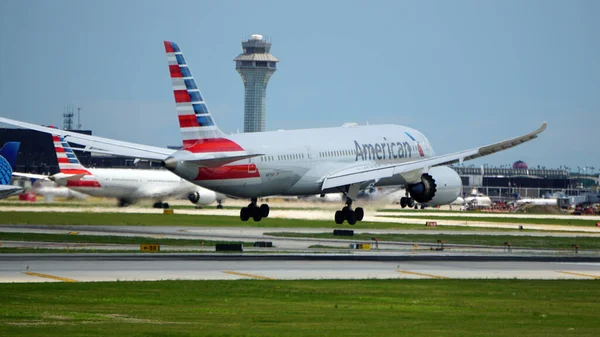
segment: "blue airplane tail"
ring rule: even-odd
[[[6,185],[10,183],[12,177],[12,173],[16,162],[16,158],[20,144],[19,142],[7,142],[0,150],[0,185]]]
[[[20,142],[8,142],[4,144],[4,145],[0,150],[0,156],[4,157],[9,164],[13,171],[15,170],[17,154],[20,146]]]

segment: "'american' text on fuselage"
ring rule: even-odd
[[[404,158],[412,156],[412,148],[408,142],[386,142],[371,144],[360,144],[354,140],[356,157],[355,161],[362,160],[380,160]]]

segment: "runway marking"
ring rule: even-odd
[[[588,274],[572,272],[562,271],[555,271],[558,273],[574,275],[578,276],[594,278],[595,279],[600,279],[600,276]]]
[[[404,270],[397,269],[396,271],[400,273],[415,275],[429,277],[439,279],[450,279],[447,277],[424,273],[415,272]]]
[[[237,272],[233,271],[223,271],[223,273],[234,275],[247,277],[256,279],[271,280],[276,280],[273,278],[263,276],[250,274]]]
[[[55,276],[46,274],[32,272],[26,271],[28,272],[22,272],[27,275],[34,276],[51,279],[57,280],[65,282],[77,282],[76,280],[72,279]]]

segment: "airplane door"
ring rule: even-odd
[[[256,169],[256,165],[253,161],[254,158],[249,158],[248,161],[248,173],[256,173],[257,167]]]

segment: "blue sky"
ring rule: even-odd
[[[549,129],[532,143],[471,162],[475,164],[508,164],[520,159],[534,166],[600,166],[600,147],[597,141],[600,119],[600,2],[596,1],[296,1],[26,1],[4,0],[0,2],[0,116],[46,125],[62,125],[61,115],[67,103],[82,108],[82,125],[96,135],[160,146],[181,144],[162,40],[177,41],[218,124],[226,133],[243,129],[243,85],[232,60],[241,50],[241,39],[257,32],[272,39],[272,53],[281,60],[269,84],[267,99],[267,130],[338,126],[345,122],[403,124],[425,132],[439,154],[483,145],[531,131],[547,120]]]

